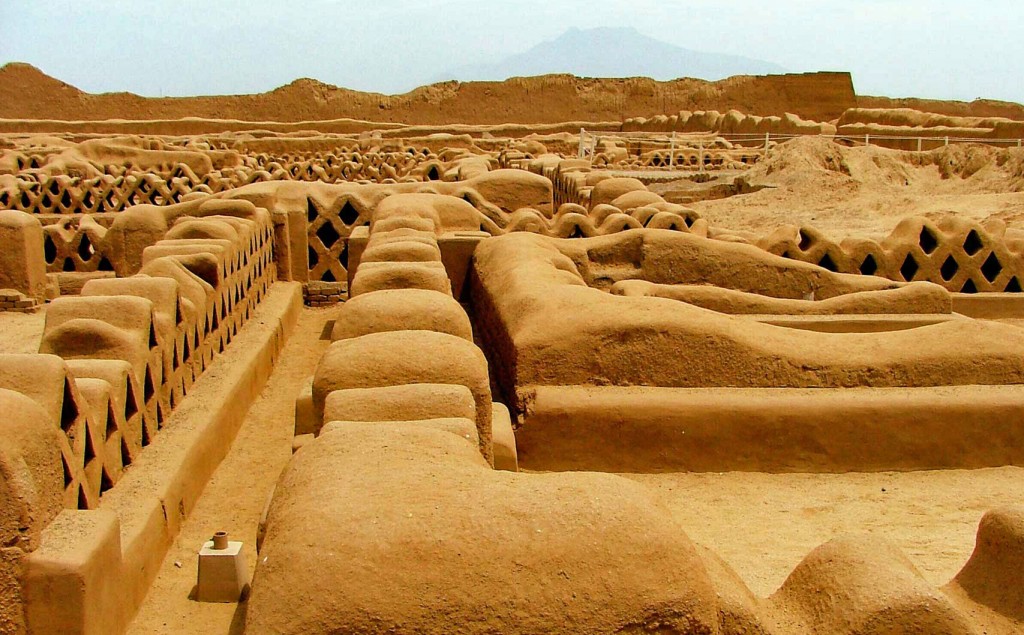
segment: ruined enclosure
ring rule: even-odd
[[[974,213],[978,197],[1018,205],[1024,154],[992,144],[893,149],[858,143],[851,131],[874,125],[869,112],[853,109],[832,122],[703,110],[594,125],[409,127],[350,121],[364,130],[311,134],[199,120],[151,135],[155,122],[101,122],[131,136],[109,137],[68,121],[38,137],[40,122],[6,122],[0,172],[0,330],[12,334],[0,348],[0,633],[329,633],[342,632],[477,633],[1015,633],[1023,628],[1024,513],[1019,496],[1024,455],[1024,234],[1014,214]],[[218,594],[196,581],[196,561],[230,549],[246,555],[225,606],[199,602]],[[876,183],[913,190],[887,211],[854,208],[856,188]],[[807,204],[811,187],[852,207],[787,217],[784,204]],[[961,121],[980,138],[1014,131],[1013,122]]]

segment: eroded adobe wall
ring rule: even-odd
[[[1024,138],[1024,122],[1018,112],[1015,119],[999,116],[944,115],[933,111],[922,111],[905,108],[853,108],[843,113],[837,123],[837,136],[854,139],[859,138],[874,138],[874,144],[890,148],[909,150],[927,150],[946,145],[949,139],[970,139],[980,142],[997,139],[1003,147],[1017,145],[1017,141]],[[904,137],[904,139],[886,139],[886,137]],[[918,137],[925,138],[920,143]]]
[[[0,244],[4,245],[0,253],[0,311],[31,311],[45,299],[47,286],[42,227],[37,219],[19,212],[0,209]]]
[[[969,634],[984,626],[995,633],[1011,633],[1022,599],[1008,579],[1016,569],[1024,534],[1020,510],[993,511],[982,520],[973,559],[948,586],[936,590],[889,542],[871,537],[838,538],[809,553],[774,596],[758,599],[715,553],[692,544],[677,523],[638,486],[617,476],[597,474],[509,474],[490,469],[479,407],[490,402],[485,367],[481,365],[466,318],[450,295],[454,282],[441,260],[440,242],[448,230],[464,230],[476,223],[472,207],[437,195],[399,194],[374,208],[363,262],[355,274],[352,300],[340,308],[331,346],[324,355],[312,385],[312,424],[297,444],[300,448],[281,478],[260,530],[260,555],[246,618],[247,633],[323,633],[393,624],[415,632],[599,632],[666,627],[682,633],[853,633],[871,629]],[[518,312],[543,311],[546,319],[565,309],[586,323],[594,311],[559,303],[569,290],[588,290],[584,279],[627,279],[643,266],[643,244],[626,238],[642,231],[572,242],[571,258],[542,244],[560,242],[527,233],[484,240],[481,268],[499,278],[520,280],[538,294],[513,293]],[[842,279],[820,268],[788,264],[747,246],[740,250],[754,260],[796,270],[838,291],[895,286],[875,278]],[[497,458],[498,404],[491,404],[491,455]],[[587,358],[595,364],[614,356],[613,352]],[[556,293],[542,281],[550,278],[563,287]],[[585,260],[593,265],[582,274],[575,268]],[[514,243],[515,250],[485,249]],[[765,283],[755,270],[749,281]],[[720,277],[735,273],[726,265]]]
[[[726,110],[736,108],[759,115],[783,115],[786,111],[823,122],[834,118],[857,104],[850,73],[835,72],[735,77],[715,82],[693,79],[660,82],[645,78],[597,79],[558,75],[511,79],[501,82],[447,82],[418,88],[406,94],[391,96],[347,90],[304,78],[270,92],[256,95],[182,98],[145,98],[128,94],[90,95],[49,78],[28,65],[10,64],[0,69],[0,116],[10,119],[53,119],[69,121],[90,121],[110,119],[180,119],[188,117],[287,122],[302,122],[348,118],[381,122],[402,122],[410,124],[462,123],[466,124],[545,123],[583,120],[606,121],[695,108]]]
[[[834,135],[837,127],[828,122],[829,118],[819,121],[805,119],[788,111],[781,115],[758,116],[733,109],[725,113],[712,109],[696,111],[683,110],[676,114],[629,118],[623,121],[622,132],[710,132],[728,135],[748,136],[781,135]],[[757,143],[756,139],[752,139],[750,143]]]
[[[802,560],[775,594],[759,599],[718,555],[689,541],[683,529],[636,484],[616,476],[589,473],[505,474],[489,470],[470,443],[451,433],[420,424],[351,422],[332,428],[302,448],[282,475],[271,507],[246,620],[247,633],[324,633],[390,622],[416,632],[520,633],[609,632],[624,628],[671,628],[680,633],[850,634],[867,632],[1014,633],[1023,599],[1014,581],[1024,542],[1024,516],[1019,508],[991,511],[981,520],[974,554],[961,572],[944,587],[934,588],[894,545],[876,536],[842,536],[815,549]],[[402,543],[402,558],[383,546]],[[381,517],[381,506],[395,511]]]
[[[591,287],[604,279],[612,283],[632,279],[671,284],[709,284],[785,298],[826,298],[857,291],[881,290],[898,286],[877,277],[843,275],[773,256],[750,246],[710,240],[687,233],[646,230],[571,242],[521,234],[485,241],[475,252],[474,300],[484,311],[484,319],[496,320],[514,347],[503,365],[516,368],[516,386],[554,383],[671,386],[784,386],[788,387],[900,386],[1019,383],[1024,376],[1024,361],[1007,342],[1016,342],[1021,334],[1012,327],[991,323],[938,324],[926,329],[867,335],[796,332],[743,320],[660,299],[609,295]],[[970,343],[970,355],[945,345],[949,338]]]

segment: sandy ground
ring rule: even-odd
[[[303,309],[298,323],[261,395],[250,410],[226,458],[217,469],[164,561],[160,571],[128,633],[138,635],[193,633],[198,634],[242,633],[245,604],[211,604],[194,602],[188,598],[196,581],[198,549],[217,530],[228,530],[231,540],[243,540],[250,574],[256,566],[255,535],[260,515],[278,477],[291,455],[294,403],[304,381],[313,374],[317,362],[330,342],[320,339],[326,323],[333,315],[334,309]]]
[[[647,485],[663,499],[692,540],[711,548],[732,566],[755,594],[764,597],[775,591],[803,558],[818,545],[843,534],[871,534],[884,537],[899,547],[933,586],[944,585],[959,571],[973,550],[978,523],[987,509],[1024,502],[1024,469],[1009,467],[992,469],[929,471],[898,473],[793,474],[732,473],[712,474],[632,474],[623,476]]]
[[[1024,225],[1024,151],[977,145],[952,146],[925,153],[904,152],[874,147],[844,147],[824,139],[806,138],[787,142],[775,148],[769,158],[741,175],[750,183],[766,189],[722,199],[696,202],[691,205],[715,228],[767,234],[784,225],[811,225],[837,240],[847,236],[885,236],[903,218],[913,215],[932,216],[951,213],[983,221],[992,217],[1017,226]],[[692,184],[657,183],[650,188],[672,200],[671,192],[676,188],[689,189]]]
[[[34,313],[0,312],[0,354],[14,354],[37,353],[42,335],[45,322],[45,307]]]

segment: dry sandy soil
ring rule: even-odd
[[[740,176],[754,186],[767,186],[757,192],[691,204],[713,227],[767,234],[785,224],[811,225],[836,239],[851,235],[878,236],[886,234],[902,219],[913,214],[928,216],[952,213],[977,219],[997,218],[1012,224],[1024,221],[1024,149],[999,149],[982,145],[955,145],[920,154],[873,147],[845,147],[821,138],[800,138],[777,146],[767,159]],[[664,183],[650,186],[657,193],[669,193],[679,185]]]
[[[0,354],[33,354],[38,352],[45,323],[45,307],[34,313],[0,312]]]
[[[754,593],[762,597],[773,593],[808,552],[830,539],[845,534],[873,534],[897,544],[933,586],[945,585],[961,569],[973,550],[978,521],[990,508],[1019,503],[1024,479],[1024,468],[1005,467],[996,469],[834,474],[692,473],[623,475],[650,487],[660,495],[693,540],[712,549],[737,571]]]

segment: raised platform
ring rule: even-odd
[[[726,471],[809,472],[886,471],[1024,465],[1024,385],[903,388],[801,389],[546,386],[533,388],[516,435],[520,465],[526,470],[632,472],[722,472]]]

